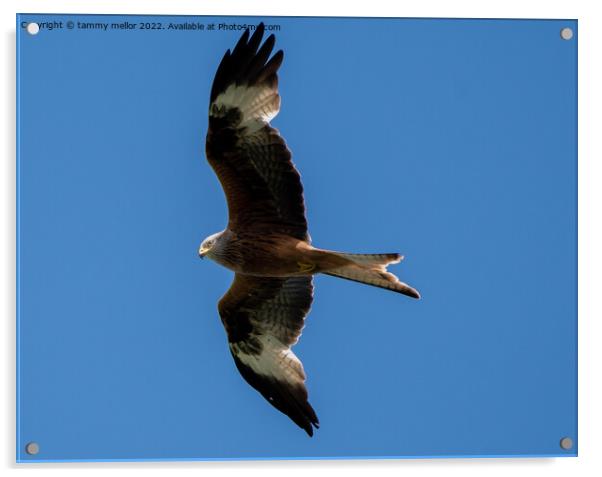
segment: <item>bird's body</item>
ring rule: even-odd
[[[274,406],[287,415],[310,435],[318,424],[317,416],[308,401],[303,366],[290,349],[298,340],[313,299],[313,274],[323,273],[387,289],[417,298],[418,292],[387,271],[386,267],[403,259],[399,254],[351,254],[318,249],[313,246],[309,235],[300,176],[291,159],[291,154],[279,132],[268,124],[280,109],[277,72],[283,60],[282,49],[270,57],[275,41],[273,34],[260,46],[264,29],[261,23],[251,38],[247,29],[232,52],[227,51],[217,70],[210,95],[209,122],[206,145],[206,157],[220,180],[228,201],[229,220],[226,229],[205,239],[199,250],[200,256],[209,258],[235,272],[234,282],[218,304],[219,314],[226,330],[231,353],[242,376]]]
[[[299,270],[299,265],[306,257],[307,253],[311,250],[311,246],[306,242],[284,234],[268,234],[262,235],[239,233],[226,229],[221,234],[217,240],[215,250],[211,250],[207,255],[221,265],[235,272],[249,275],[260,276],[283,277],[303,274],[303,270]]]
[[[353,262],[334,252],[314,248],[308,241],[298,239],[285,234],[267,234],[263,235],[239,233],[226,229],[217,236],[216,242],[206,256],[212,259],[221,265],[235,272],[253,276],[266,277],[287,277],[330,272],[352,264]]]

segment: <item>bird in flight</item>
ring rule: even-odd
[[[316,413],[309,403],[303,365],[290,348],[298,341],[313,299],[313,274],[321,273],[376,286],[419,299],[419,293],[386,270],[388,265],[400,262],[403,257],[396,253],[378,254],[353,254],[322,250],[311,245],[300,176],[291,159],[291,153],[278,130],[270,126],[270,121],[278,114],[280,107],[277,72],[283,61],[283,50],[271,55],[276,40],[273,34],[262,43],[265,26],[261,22],[251,36],[247,28],[232,51],[227,51],[217,69],[210,93],[209,120],[206,141],[206,155],[226,194],[229,219],[226,229],[207,237],[199,248],[200,258],[206,257],[235,272],[232,284],[217,306],[235,364],[243,378],[271,404],[312,436],[319,423]]]

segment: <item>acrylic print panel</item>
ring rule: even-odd
[[[509,20],[37,15],[18,15],[18,461],[421,457],[436,456],[573,456],[577,454],[576,391],[576,100],[577,22],[572,20]],[[406,260],[388,269],[421,293],[421,300],[325,274],[316,274],[314,300],[295,352],[304,365],[309,400],[321,425],[316,430],[303,398],[298,367],[286,373],[270,352],[291,363],[285,351],[308,304],[307,279],[292,280],[301,294],[262,304],[283,291],[269,291],[256,276],[246,289],[224,320],[244,375],[272,399],[272,404],[247,383],[235,365],[216,304],[230,287],[233,272],[198,255],[201,240],[226,226],[228,213],[224,192],[205,155],[211,85],[224,53],[235,46],[245,26],[263,23],[285,57],[278,71],[281,111],[272,121],[288,145],[301,175],[312,243],[325,249],[364,253],[401,252]],[[214,160],[235,161],[224,153],[239,144],[234,182],[254,190],[238,201],[244,211],[263,200],[260,214],[239,227],[244,232],[274,216],[289,235],[302,236],[294,177],[283,178],[264,164],[286,164],[282,151],[261,135],[253,163],[246,135],[263,127],[247,114],[244,132],[225,114],[214,120]],[[269,275],[279,265],[310,273],[313,261],[259,260]],[[223,80],[217,116],[241,101]],[[345,262],[361,279],[380,280],[356,259]],[[313,438],[273,405],[277,399],[288,414],[313,429]],[[276,317],[283,317],[292,333],[266,330]],[[37,35],[27,32],[31,22],[39,25]],[[284,378],[285,387],[277,388],[273,376]],[[269,230],[246,245],[253,248]]]

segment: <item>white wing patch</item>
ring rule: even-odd
[[[278,114],[280,107],[280,97],[276,89],[265,84],[253,86],[231,84],[220,96],[219,94],[212,105],[220,109],[238,108],[242,114],[242,119],[241,126],[249,128],[249,133],[253,133],[268,123]]]
[[[282,382],[297,383],[305,381],[306,378],[302,364],[293,352],[288,347],[283,345],[277,338],[269,335],[263,335],[256,338],[260,341],[262,348],[261,353],[257,355],[243,353],[235,343],[230,344],[233,354],[245,365],[251,368],[256,374],[276,379]]]

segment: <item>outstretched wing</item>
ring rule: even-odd
[[[227,199],[229,214],[228,228],[232,230],[250,230],[280,232],[304,240],[308,239],[302,186],[299,174],[291,160],[291,154],[279,132],[268,124],[278,114],[280,107],[277,71],[283,60],[283,53],[281,49],[269,59],[275,43],[275,35],[270,35],[259,49],[265,27],[261,23],[249,40],[249,29],[245,31],[232,52],[227,51],[217,70],[210,95],[209,126],[206,142],[206,154],[222,185]]]
[[[319,427],[318,419],[308,400],[308,395],[305,385],[305,375],[302,364],[290,349],[297,342],[304,324],[304,319],[310,309],[313,297],[312,276],[304,276],[281,278],[254,277],[236,274],[233,283],[218,305],[220,317],[227,333],[230,350],[239,371],[245,380],[266,398],[269,403],[288,416],[311,436],[313,435],[313,426]]]

